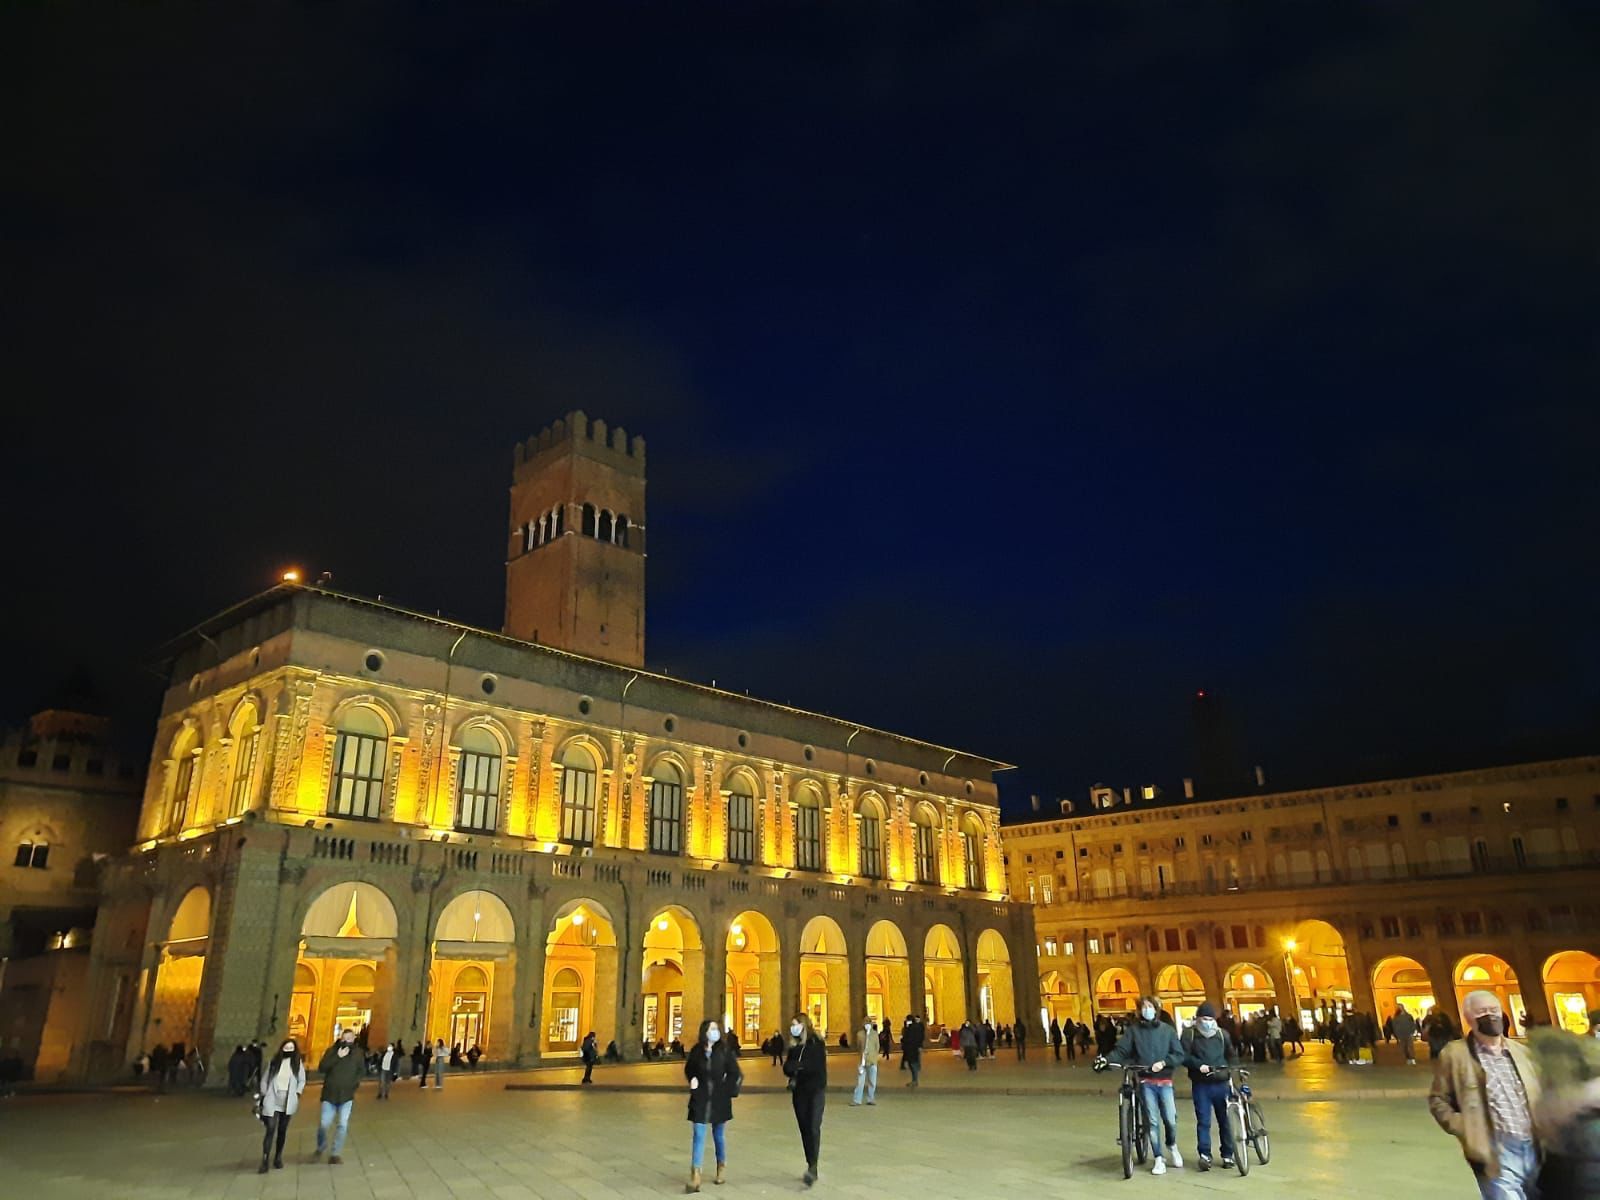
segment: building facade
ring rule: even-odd
[[[122,758],[105,717],[54,707],[33,715],[25,728],[9,733],[0,744],[0,949],[0,1055],[16,1054],[35,1078],[52,1081],[65,1072],[87,973],[90,936],[98,900],[101,864],[125,853],[135,830],[143,780],[141,765]]]
[[[1245,1014],[1272,1006],[1306,1020],[1349,1007],[1387,1017],[1402,1002],[1415,1014],[1443,1004],[1459,1022],[1459,1000],[1474,987],[1494,990],[1522,1030],[1530,1020],[1581,1028],[1600,995],[1600,758],[1587,757],[1390,781],[1161,807],[1112,800],[1108,810],[1007,826],[1002,832],[1010,888],[1035,906],[1042,1013],[1079,1020],[1130,1010],[1140,992],[1156,993],[1184,1021],[1207,998]]]
[[[610,567],[643,552],[642,471],[624,507],[561,465],[564,441],[609,436],[578,412],[518,453],[508,591],[537,593],[526,605],[508,595],[509,636],[311,587],[280,586],[208,622],[176,643],[133,851],[109,871],[94,940],[81,1073],[113,1071],[147,1047],[179,1040],[217,1055],[245,1040],[296,1034],[314,1055],[344,1026],[368,1030],[368,1042],[441,1038],[500,1062],[531,1063],[573,1055],[589,1030],[630,1057],[718,1015],[745,1041],[760,1041],[804,1009],[835,1040],[869,1012],[896,1020],[915,1007],[942,1025],[982,1014],[1002,1023],[1038,1008],[1031,907],[1007,899],[992,760],[642,670],[642,610],[603,595]],[[529,491],[528,462],[575,481],[574,490]],[[585,443],[572,458],[631,457],[616,430],[604,457]],[[642,566],[616,572],[625,594],[642,585]],[[575,538],[596,542],[581,553],[550,544]]]

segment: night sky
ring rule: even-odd
[[[1009,809],[1105,783],[1176,787],[1191,768],[1191,698],[1203,687],[1225,703],[1241,755],[1282,788],[1600,750],[1600,72],[1600,7],[1545,5],[541,5],[71,6],[36,3],[0,15],[0,394],[6,398],[4,497],[10,540],[4,717],[23,718],[81,664],[136,739],[149,743],[156,645],[298,564],[348,590],[498,628],[512,444],[573,407],[646,436],[650,453],[648,658],[653,667],[992,755],[1023,767],[1003,780]]]

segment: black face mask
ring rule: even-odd
[[[1492,1014],[1483,1014],[1475,1020],[1475,1030],[1486,1037],[1499,1037],[1503,1032],[1503,1017]]]

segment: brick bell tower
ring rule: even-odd
[[[576,410],[516,447],[511,492],[504,631],[507,635],[638,668],[644,664],[645,441]]]

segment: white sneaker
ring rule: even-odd
[[[1181,1168],[1183,1165],[1183,1160],[1176,1146],[1169,1148],[1169,1156],[1168,1161],[1173,1168]]]
[[[1167,1165],[1164,1159],[1160,1157],[1156,1157],[1151,1169],[1151,1173],[1155,1175],[1160,1175],[1166,1173],[1167,1169]]]

